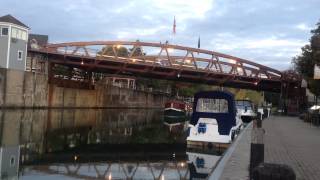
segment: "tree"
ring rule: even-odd
[[[128,49],[130,50],[130,53],[132,53],[132,57],[146,55],[145,53],[142,53],[142,49],[139,47],[135,47],[137,48],[132,48]]]
[[[116,46],[118,47],[110,46],[109,45],[104,47],[103,47],[101,51],[98,52],[98,54],[102,55],[115,56],[114,49],[118,57],[128,57],[129,53],[127,48],[122,46]]]
[[[301,75],[305,78],[308,83],[308,87],[312,93],[316,95],[316,96],[320,96],[320,80],[315,80],[313,79],[314,75],[314,66],[316,65],[320,65],[320,22],[318,23],[317,24],[317,28],[311,31],[312,35],[310,39],[310,43],[301,48],[302,52],[301,54],[293,58],[292,62],[293,62],[295,70]]]

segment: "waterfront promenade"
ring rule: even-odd
[[[291,166],[295,172],[297,180],[316,180],[320,179],[320,128],[304,122],[296,117],[273,116],[263,121],[263,127],[266,131],[265,136],[265,162],[284,164]]]
[[[264,162],[268,163],[285,164],[293,168],[297,180],[320,180],[320,128],[304,122],[296,117],[280,116],[271,116],[263,121],[263,127],[265,130],[264,143],[265,153]],[[214,172],[209,179],[240,180],[245,180],[249,179],[249,169],[251,134],[252,124],[250,127],[246,128],[243,133],[230,148]]]

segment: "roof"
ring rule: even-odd
[[[9,14],[1,17],[0,18],[0,22],[5,22],[10,23],[24,27],[29,29],[29,27],[20,21],[18,20],[14,17]]]

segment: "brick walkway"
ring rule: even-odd
[[[320,128],[316,127],[304,122],[296,117],[291,117],[273,116],[263,121],[263,127],[266,131],[265,138],[265,162],[286,164],[292,167],[296,174],[298,180],[320,180]]]

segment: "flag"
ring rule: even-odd
[[[176,20],[174,15],[173,29],[173,33],[175,36],[176,32]]]

